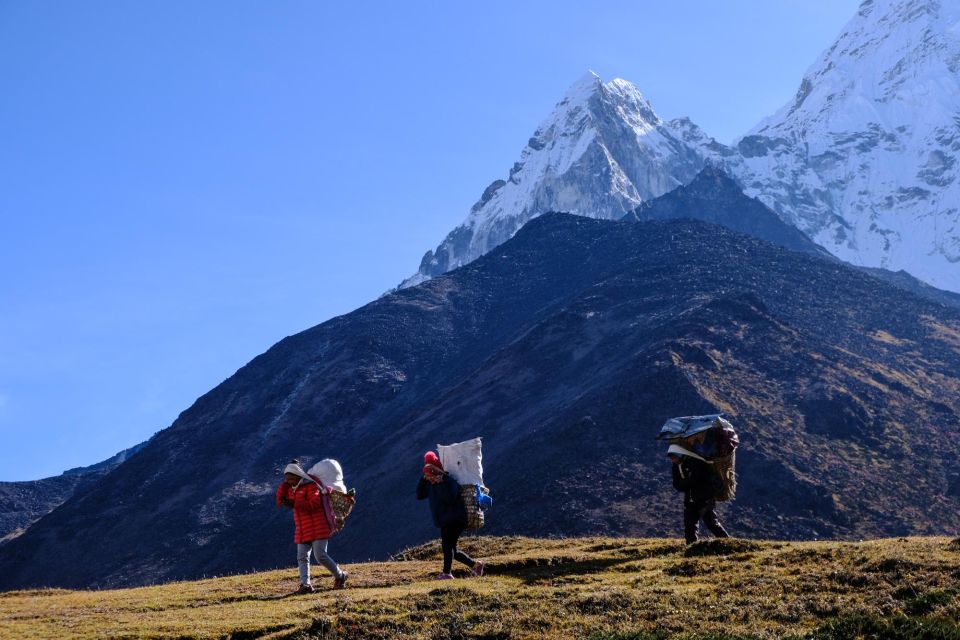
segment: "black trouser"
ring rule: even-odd
[[[457,549],[457,543],[460,536],[465,529],[465,524],[461,523],[455,523],[441,527],[441,543],[443,554],[443,573],[451,573],[453,558],[471,568],[475,566],[475,561],[467,555]]]
[[[690,544],[698,540],[699,521],[702,520],[711,533],[718,538],[730,537],[719,521],[715,509],[715,500],[711,498],[703,501],[684,501],[684,525],[686,542]]]

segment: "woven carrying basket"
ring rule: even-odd
[[[330,495],[330,502],[335,518],[338,531],[342,530],[349,515],[354,507],[356,501],[354,497],[345,494],[339,491],[333,490]]]
[[[476,485],[461,485],[460,491],[467,513],[467,530],[477,530],[484,526],[485,522],[485,517],[483,512],[477,504],[476,495]]]
[[[722,483],[722,488],[716,493],[715,498],[718,501],[727,501],[735,498],[737,481],[735,469],[736,459],[736,450],[727,456],[719,457],[712,461],[712,466],[715,473],[719,476]]]

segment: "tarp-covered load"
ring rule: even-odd
[[[677,417],[668,419],[664,424],[661,429],[658,439],[674,439],[694,435],[717,426],[733,428],[731,423],[721,416],[724,414],[709,414],[711,415]]]
[[[478,437],[467,441],[450,445],[437,445],[440,461],[443,467],[461,486],[461,496],[465,505],[468,519],[467,529],[477,530],[485,524],[484,510],[493,502],[483,481],[482,452],[481,438]]]
[[[735,452],[739,442],[739,438],[732,424],[718,413],[710,415],[678,417],[667,420],[662,427],[657,439],[665,439],[707,461],[714,472],[719,478],[714,498],[719,501],[734,499],[736,490]]]

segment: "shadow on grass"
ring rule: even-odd
[[[829,622],[804,635],[788,636],[789,640],[960,640],[960,625],[955,621],[943,618],[897,616],[890,619],[874,615],[860,615],[858,616],[845,616]],[[660,631],[623,631],[590,635],[590,640],[760,640],[756,635],[734,635],[723,633],[686,633],[672,634]]]
[[[604,571],[612,567],[632,561],[630,557],[601,558],[580,560],[560,557],[549,557],[545,558],[527,558],[520,560],[509,561],[488,566],[485,572],[489,575],[502,575],[516,577],[522,579],[526,585],[534,584],[542,581],[565,576],[590,574]]]

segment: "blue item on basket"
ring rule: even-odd
[[[476,494],[476,501],[478,506],[481,510],[485,510],[492,507],[493,501],[492,497],[482,491],[479,484],[475,484]]]

